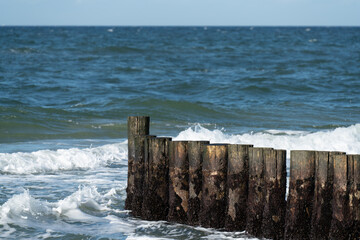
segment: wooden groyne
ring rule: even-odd
[[[273,239],[360,239],[360,155],[348,155],[342,152],[310,151],[290,151],[290,162],[289,191],[287,197],[286,151],[269,148],[259,148],[252,145],[230,144],[211,144],[207,141],[174,141],[170,138],[158,137],[149,134],[150,118],[142,116],[128,117],[128,149],[129,153],[127,197],[125,207],[135,217],[148,220],[163,220],[195,226],[200,226],[229,231],[245,231],[255,237]]]

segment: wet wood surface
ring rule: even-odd
[[[315,151],[303,151],[297,150],[295,151],[291,151],[290,166],[290,180],[289,193],[287,201],[287,206],[285,230],[285,239],[311,239],[310,233],[311,225],[312,203],[313,202],[315,169]]]
[[[202,194],[201,195],[202,185],[202,173],[203,157],[204,145],[211,143],[208,141],[189,141],[188,144],[189,171],[189,191],[188,210],[187,214],[188,224],[193,226],[199,225],[199,218],[201,198]]]
[[[204,227],[215,228],[223,228],[225,223],[226,197],[226,184],[227,162],[227,144],[211,144],[209,145],[205,145],[204,149],[203,162],[202,173],[203,177],[202,184],[202,191],[201,208],[199,217],[200,221],[200,225]]]
[[[142,136],[149,135],[150,117],[146,116],[129,116],[127,120],[128,130],[128,177],[127,188],[126,193],[127,191],[127,197],[125,201],[125,209],[132,210],[132,206],[135,189],[135,183],[134,174],[137,170],[137,168],[133,166],[135,159],[135,150],[136,146],[135,141],[135,137],[140,135]]]

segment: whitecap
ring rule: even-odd
[[[41,150],[33,152],[0,153],[0,172],[14,174],[54,173],[58,171],[81,170],[94,169],[114,163],[121,164],[127,164],[127,141],[121,143],[102,145],[104,146],[86,148],[82,149],[78,148],[51,150]]]
[[[98,192],[96,187],[92,186],[88,187],[80,186],[76,192],[62,200],[59,201],[53,209],[57,214],[64,216],[72,220],[83,221],[87,222],[92,221],[96,223],[97,219],[90,215],[85,213],[80,209],[84,208],[92,211],[99,211],[106,210],[106,208],[101,206],[98,202],[102,201],[102,196]]]
[[[286,130],[267,130],[262,132],[237,134],[234,135],[225,133],[224,130],[214,129],[216,130],[210,130],[198,124],[180,132],[173,140],[208,140],[212,143],[250,144],[252,144],[256,147],[270,147],[278,149],[286,149],[289,159],[290,150],[308,150],[331,151],[341,151],[350,154],[360,154],[360,124],[352,125],[348,127],[340,127],[335,129],[313,132]]]
[[[63,199],[53,202],[48,202],[44,200],[38,199],[30,194],[29,190],[24,190],[24,192],[19,194],[15,194],[2,205],[0,207],[0,225],[2,225],[2,231],[0,234],[0,238],[13,235],[17,228],[9,227],[13,225],[40,228],[47,232],[43,236],[53,236],[53,232],[61,231],[62,232],[79,233],[84,234],[85,232],[80,225],[75,225],[70,223],[77,222],[82,222],[86,224],[93,223],[97,225],[100,223],[107,225],[109,228],[103,231],[110,234],[117,233],[122,225],[121,232],[126,233],[134,232],[135,228],[132,223],[128,223],[125,219],[111,215],[111,209],[107,204],[107,200],[114,197],[99,192],[95,186],[79,186],[78,190]],[[99,229],[94,228],[92,234],[97,234]],[[100,212],[105,212],[104,216],[97,216]],[[112,192],[117,190],[109,190]]]
[[[43,202],[34,198],[30,195],[28,190],[24,190],[24,192],[20,194],[15,195],[6,202],[0,207],[0,223],[5,224],[14,222],[18,219],[30,219],[34,218],[34,219],[38,218],[42,216],[51,215],[52,211],[47,202]]]

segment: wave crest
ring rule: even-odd
[[[251,144],[257,147],[270,147],[278,149],[286,149],[289,158],[290,150],[308,150],[331,151],[341,151],[350,154],[360,154],[360,124],[352,125],[348,127],[341,127],[331,130],[314,132],[298,131],[287,131],[271,130],[255,133],[247,133],[235,135],[228,134],[221,130],[210,130],[205,128],[199,124],[195,125],[179,133],[173,140],[210,140],[211,143]]]
[[[0,173],[19,174],[49,173],[53,173],[57,171],[76,170],[83,170],[92,169],[114,163],[127,165],[127,141],[115,144],[109,144],[98,147],[81,149],[77,148],[53,150],[41,150],[28,153],[24,152],[12,153],[0,153]]]
[[[102,223],[100,222],[111,223],[106,217],[96,214],[105,211],[109,214],[115,211],[111,208],[112,201],[120,197],[113,192],[123,191],[115,187],[104,193],[99,193],[95,186],[79,186],[78,190],[67,197],[61,200],[54,202],[50,202],[35,198],[26,190],[22,193],[14,195],[0,206],[0,225],[4,226],[0,234],[0,238],[4,237],[8,237],[12,234],[17,231],[13,224],[20,226],[43,228],[47,230],[50,228],[55,231],[63,231],[71,233],[76,232],[83,233],[81,227],[77,228],[68,223],[68,220],[87,223],[91,222],[96,223]],[[124,229],[123,232],[132,231]],[[124,212],[117,209],[117,212]]]

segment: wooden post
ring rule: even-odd
[[[317,151],[315,154],[315,184],[312,216],[311,223],[311,239],[328,239],[332,216],[332,208],[331,203],[333,192],[333,173],[334,169],[333,160],[334,156],[340,154],[344,154],[346,153],[336,152]]]
[[[272,148],[250,148],[249,169],[249,183],[247,207],[247,219],[246,230],[248,233],[257,237],[262,237],[262,221],[264,205],[265,197],[265,191],[264,168],[264,151],[270,151]]]
[[[150,117],[146,116],[129,116],[128,119],[128,179],[126,193],[127,191],[127,197],[125,203],[125,209],[132,210],[132,206],[134,193],[135,189],[134,176],[134,171],[136,171],[133,166],[135,158],[135,136],[142,135],[148,135],[149,131]]]
[[[141,217],[144,219],[148,219],[147,215],[151,214],[150,213],[149,207],[148,205],[151,200],[150,196],[148,195],[150,192],[150,165],[149,160],[150,162],[150,149],[151,139],[157,137],[154,135],[146,135],[145,138],[144,151],[145,155],[144,162],[144,174],[143,189],[143,193],[142,210]]]
[[[262,223],[262,236],[266,238],[273,239],[283,239],[284,233],[285,215],[286,203],[285,199],[286,191],[286,150],[277,150],[266,149],[264,152],[264,162],[265,196],[264,207]]]
[[[233,144],[228,146],[228,156],[227,179],[227,203],[226,214],[225,229],[231,231],[241,231],[245,230],[246,226],[246,217],[248,188],[249,168],[249,148],[254,146],[252,145],[247,145]]]
[[[168,221],[172,222],[183,223],[187,223],[188,202],[189,196],[189,162],[187,150],[187,141],[174,141],[170,142],[170,146],[169,173],[169,204]]]
[[[132,215],[136,217],[141,217],[142,215],[143,190],[143,186],[145,171],[145,141],[148,136],[140,135],[138,135],[134,137],[135,149],[135,157],[133,163],[132,169],[132,173],[134,178],[134,186],[132,202],[131,204],[132,208]]]
[[[285,229],[285,239],[311,239],[310,234],[310,228],[314,187],[315,165],[315,151],[303,151],[297,150],[295,151],[291,151],[290,170],[290,180],[289,193],[287,201],[287,207]]]
[[[187,220],[189,225],[199,225],[199,218],[200,206],[202,183],[202,173],[203,155],[204,145],[209,143],[209,141],[189,141],[187,146],[189,162],[189,198],[188,205]]]
[[[334,186],[333,184],[332,218],[330,230],[330,239],[348,239],[349,237],[350,224],[351,220],[350,218],[349,195],[349,180],[348,176],[350,173],[350,169],[352,166],[348,163],[348,159],[347,155],[336,155],[334,158]]]
[[[351,219],[352,219],[350,240],[351,239],[355,239],[359,238],[360,234],[360,155],[348,155],[349,160],[352,164],[352,168],[353,172],[351,175],[352,175],[352,179],[350,187],[350,197],[349,195],[350,203],[350,213],[352,213]]]
[[[148,165],[146,174],[147,180],[145,184],[147,189],[144,189],[144,195],[142,213],[143,218],[147,220],[166,220],[168,212],[168,193],[169,185],[168,187],[169,171],[169,143],[171,140],[171,138],[158,138],[148,137],[146,144],[148,148],[148,153],[146,161]]]
[[[205,145],[203,159],[203,165],[202,172],[203,178],[201,206],[200,217],[200,225],[204,227],[217,228],[223,228],[225,221],[226,199],[225,192],[226,194],[226,183],[227,161],[227,144],[208,144],[210,145]]]

